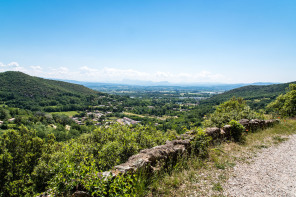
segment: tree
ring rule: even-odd
[[[6,120],[10,118],[11,117],[9,111],[3,108],[0,108],[0,120]]]
[[[237,98],[233,97],[233,98],[217,106],[215,112],[211,114],[208,118],[206,116],[204,121],[203,124],[205,127],[214,126],[221,127],[228,123],[232,120],[236,120],[237,121],[241,119],[251,119],[258,118],[263,119],[263,115],[258,113],[257,113],[248,106],[243,98]]]
[[[276,100],[268,105],[267,108],[271,110],[277,114],[278,115],[285,117],[291,117],[296,116],[296,84],[290,84],[289,86],[289,90],[286,94],[282,94],[276,98]]]
[[[34,168],[37,164],[40,157],[41,157],[44,143],[44,141],[36,136],[35,132],[29,130],[22,125],[19,131],[9,130],[3,134],[0,138],[0,196],[33,196],[33,183],[30,176]]]

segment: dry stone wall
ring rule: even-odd
[[[133,172],[145,168],[149,171],[153,171],[157,168],[156,164],[160,161],[166,161],[173,158],[177,158],[178,156],[190,151],[190,144],[193,139],[195,134],[192,130],[184,134],[180,135],[177,140],[167,141],[166,144],[143,150],[139,153],[130,157],[127,162],[116,166],[110,171],[105,172],[102,174],[104,178],[111,175],[115,176],[122,173]],[[258,129],[263,129],[271,126],[279,122],[279,120],[261,120],[255,119],[251,120],[243,119],[238,122],[245,127],[246,131],[254,131]],[[212,137],[213,140],[226,139],[231,137],[231,125],[226,125],[221,128],[214,127],[205,129],[206,134]]]

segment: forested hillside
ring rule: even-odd
[[[44,79],[30,76],[26,74],[19,72],[7,71],[9,72],[0,73],[0,102],[1,102],[13,107],[17,107],[21,108],[28,109],[35,111],[39,110],[52,111],[82,110],[86,106],[92,104],[90,103],[97,104],[98,97],[106,95],[80,85],[64,82]]]
[[[276,99],[276,97],[287,92],[289,85],[296,82],[292,82],[290,83],[279,84],[267,85],[252,85],[238,88],[219,94],[215,95],[210,98],[200,101],[199,105],[194,109],[184,115],[184,120],[193,123],[197,126],[199,126],[205,115],[209,114],[214,112],[216,106],[234,97],[240,97],[244,99],[251,109],[257,110],[266,110],[266,106],[270,103]]]
[[[208,104],[212,104],[217,105],[233,97],[241,97],[245,99],[250,106],[251,108],[258,109],[262,109],[269,103],[274,100],[277,96],[281,94],[286,93],[287,89],[291,83],[295,83],[296,82],[292,82],[290,83],[279,84],[267,85],[252,85],[234,89],[218,95],[216,95],[209,99],[202,101],[202,105]]]

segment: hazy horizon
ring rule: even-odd
[[[82,1],[60,0],[40,1],[35,0],[25,1],[14,0],[6,1],[0,1],[1,30],[0,35],[0,72],[11,70],[23,72],[38,77],[94,82],[115,83],[126,80],[135,81],[167,82],[175,84],[216,83],[232,84],[237,83],[276,82],[282,83],[295,81],[296,63],[296,2],[292,0],[282,1],[265,0],[261,1],[250,0],[246,1],[227,0],[223,1],[199,1],[188,0],[182,1],[170,0],[158,1],[154,0],[148,1]]]

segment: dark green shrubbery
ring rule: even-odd
[[[203,130],[199,128],[195,130],[197,132],[194,139],[191,143],[191,146],[192,152],[194,155],[198,155],[203,158],[207,156],[208,154],[208,147],[211,140],[211,137],[207,136]]]
[[[245,129],[238,121],[232,120],[229,123],[230,126],[231,124],[231,137],[235,142],[239,142],[241,141],[243,136],[243,131],[244,133]]]

